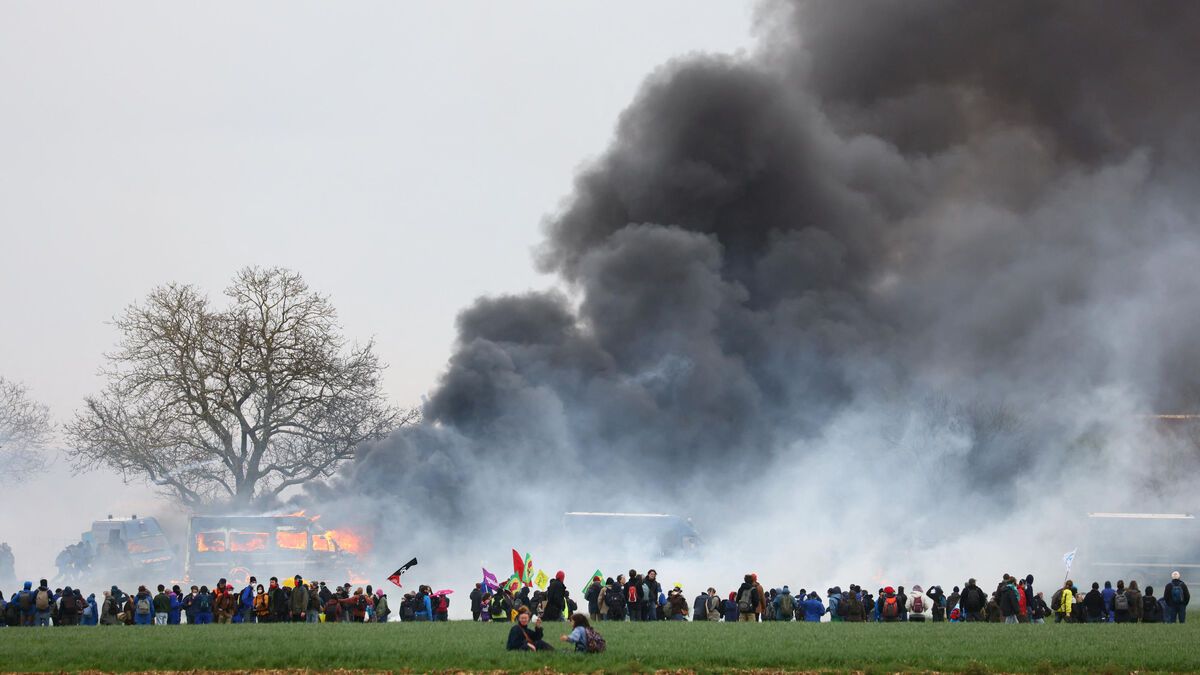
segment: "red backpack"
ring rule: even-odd
[[[881,613],[884,618],[897,618],[899,613],[897,599],[895,596],[891,597],[885,598],[881,611]]]

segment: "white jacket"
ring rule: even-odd
[[[908,591],[907,596],[907,604],[906,608],[909,615],[922,615],[927,619],[931,617],[934,600],[922,592],[918,592],[915,588]],[[914,608],[914,600],[920,597],[922,605],[922,611],[916,611]]]

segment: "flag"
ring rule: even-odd
[[[531,555],[527,553],[524,560],[523,581],[527,586],[532,584],[534,575]]]
[[[520,554],[516,549],[512,549],[513,569],[514,575],[520,580],[524,580],[525,568],[525,564]]]
[[[399,587],[402,587],[400,579],[404,572],[418,564],[418,560],[414,557],[413,559],[406,563],[389,576],[387,579]]]
[[[600,569],[598,567],[593,574],[588,578],[586,583],[581,592],[581,596],[585,596],[590,586],[595,579],[599,578],[603,584],[604,577]]]
[[[1062,559],[1068,576],[1077,552],[1077,548],[1065,554]]]
[[[545,590],[547,586],[549,579],[548,575],[544,571],[539,569],[533,582],[536,587],[541,590]]]
[[[500,580],[496,578],[496,575],[488,571],[486,567],[483,567],[483,590],[484,590],[490,593],[499,589],[500,587]]]
[[[514,574],[505,582],[504,587],[505,589],[512,593],[516,592],[521,584],[519,576],[516,574]]]

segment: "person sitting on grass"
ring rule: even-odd
[[[517,623],[511,628],[507,642],[507,650],[512,651],[553,651],[553,647],[544,641],[544,632],[541,617],[537,618],[533,630],[529,627],[531,619],[531,610],[526,606],[521,606],[518,610]]]
[[[560,637],[560,641],[574,643],[576,653],[597,653],[605,650],[605,642],[591,626],[588,617],[580,613],[575,613],[570,618],[573,627],[570,633]]]

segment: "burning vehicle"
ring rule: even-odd
[[[252,574],[300,575],[312,579],[342,579],[357,576],[350,570],[369,549],[365,539],[351,530],[326,529],[317,525],[320,516],[309,517],[302,511],[285,515],[251,516],[192,516],[189,520],[185,573],[187,580],[213,580],[224,578],[236,583],[243,582]]]
[[[103,575],[114,578],[141,578],[145,576],[158,577],[171,574],[177,569],[177,556],[157,519],[152,517],[139,518],[135,515],[126,520],[116,520],[110,515],[107,520],[94,521],[89,530],[81,534],[80,541],[68,546],[57,556],[56,562],[61,580],[77,580],[93,575]]]

